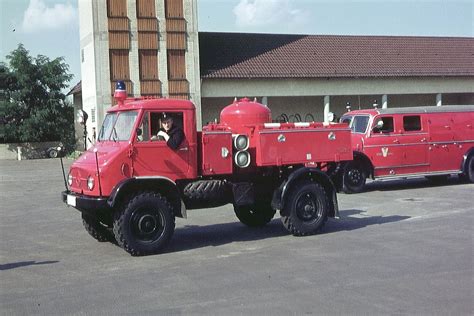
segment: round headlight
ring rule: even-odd
[[[235,154],[234,159],[235,164],[239,167],[242,168],[248,167],[250,163],[250,154],[246,151],[240,151]]]
[[[94,178],[91,176],[89,176],[87,180],[87,186],[89,190],[92,190],[94,187]]]
[[[234,147],[238,150],[246,150],[249,146],[249,140],[247,136],[245,135],[238,135],[234,137]]]
[[[71,186],[73,182],[73,177],[71,173],[68,174],[68,178],[67,182],[69,186]]]

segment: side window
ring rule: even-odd
[[[150,126],[149,122],[150,114],[149,112],[145,112],[141,123],[139,128],[141,132],[141,135],[138,135],[138,141],[149,141],[150,139]]]
[[[152,137],[157,135],[160,130],[164,128],[163,123],[162,125],[164,115],[165,113],[165,117],[172,117],[172,128],[178,128],[183,129],[183,112],[150,112],[150,126],[151,136],[152,136],[151,140],[163,140],[163,137]]]
[[[378,119],[377,118],[375,125],[373,129],[374,133],[390,133],[394,132],[394,121],[393,117],[382,117]]]
[[[420,131],[421,129],[421,119],[419,115],[415,116],[404,116],[403,119],[403,126],[405,131]]]

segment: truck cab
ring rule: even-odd
[[[472,156],[474,144],[473,128],[474,114],[474,106],[417,107],[359,110],[348,112],[341,117],[341,121],[350,125],[352,132],[352,142],[355,160],[346,164],[344,175],[345,190],[349,192],[362,192],[367,177],[378,179],[403,178],[425,176],[433,179],[453,174],[459,174],[472,179]]]

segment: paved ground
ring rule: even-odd
[[[469,315],[474,313],[473,226],[474,184],[459,184],[456,178],[441,186],[434,186],[423,179],[405,182],[373,183],[367,193],[355,195],[339,195],[342,220],[330,220],[321,235],[297,238],[287,234],[277,217],[264,229],[250,229],[237,222],[230,207],[191,211],[187,220],[177,219],[177,229],[168,252],[162,255],[133,258],[113,244],[96,242],[83,229],[79,212],[62,204],[59,193],[64,187],[58,159],[24,161],[0,161],[0,313],[4,315],[123,314],[218,314],[380,314]]]

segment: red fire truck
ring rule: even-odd
[[[196,128],[195,106],[189,101],[166,99],[125,99],[124,91],[120,89],[115,93],[118,104],[108,110],[98,137],[98,142],[74,162],[67,177],[67,188],[62,194],[63,201],[81,212],[85,229],[98,241],[114,240],[132,255],[142,255],[159,252],[168,243],[175,229],[175,217],[186,217],[186,209],[207,208],[232,203],[237,217],[244,224],[250,226],[263,226],[273,218],[276,210],[280,211],[283,224],[290,233],[297,236],[314,234],[324,225],[328,217],[337,217],[338,209],[335,186],[323,170],[330,164],[352,159],[351,134],[347,124],[297,123],[271,123],[271,111],[264,105],[244,99],[235,102],[222,110],[219,123],[207,124],[199,133]],[[163,112],[172,117],[175,124],[184,131],[185,139],[177,149],[173,149],[155,137],[160,126],[160,118]]]
[[[343,164],[342,181],[345,192],[363,192],[367,177],[374,179],[382,179],[403,178],[425,176],[431,179],[441,179],[455,173],[474,183],[474,105],[459,106],[445,106],[437,107],[433,106],[358,110],[348,112],[341,117],[341,122],[348,123],[352,131],[352,144],[354,151],[354,161]]]

